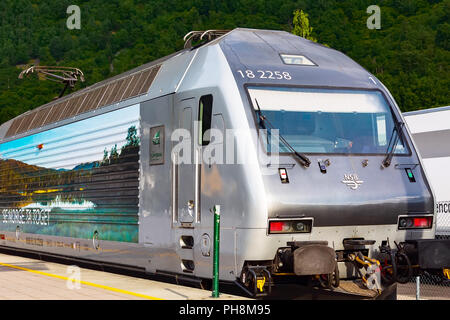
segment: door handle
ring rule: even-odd
[[[172,153],[172,211],[172,222],[174,223],[178,222],[178,173],[178,156],[176,153]]]

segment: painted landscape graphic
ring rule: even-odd
[[[100,240],[138,242],[138,220],[139,144],[139,105],[136,105],[9,142],[0,144],[0,230],[15,231],[19,225],[21,232],[78,238],[91,239],[96,231]]]

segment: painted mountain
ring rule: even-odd
[[[19,226],[23,232],[90,239],[97,230],[99,239],[115,241],[138,242],[139,145],[140,141],[138,134],[138,105],[106,114],[9,142],[0,145],[0,208],[2,215],[0,230],[13,231]]]

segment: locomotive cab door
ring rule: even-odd
[[[180,101],[176,109],[177,119],[179,131],[174,134],[180,139],[175,142],[172,150],[173,164],[173,219],[174,225],[191,228],[195,218],[195,212],[197,207],[195,193],[195,166],[194,162],[195,150],[195,145],[193,135],[193,122],[195,110],[195,98],[191,98]]]
[[[202,146],[209,144],[212,115],[212,95],[207,95],[199,98],[192,98],[179,101],[175,108],[175,127],[181,129],[172,135],[173,144],[172,153],[172,165],[173,223],[172,221],[174,240],[177,245],[176,252],[181,261],[181,269],[183,273],[198,274],[202,272],[201,264],[196,266],[199,256],[206,259],[201,253],[197,252],[202,246],[194,246],[194,242],[200,241],[201,219],[201,196]]]
[[[200,213],[201,207],[200,200],[201,188],[200,184],[201,180],[202,147],[208,145],[210,141],[210,132],[213,114],[212,113],[212,95],[204,95],[199,100],[192,98],[181,100],[175,110],[177,117],[177,126],[180,130],[175,134],[176,138],[172,151],[173,164],[173,201],[172,205],[174,209],[173,216],[173,224],[180,227],[194,228],[194,224],[200,223],[201,218]]]

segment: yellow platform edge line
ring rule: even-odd
[[[73,279],[70,279],[66,277],[39,271],[26,268],[8,264],[0,262],[0,265],[3,266],[30,272],[46,276],[60,279],[65,280],[70,280],[70,281],[90,286],[103,289],[120,293],[130,295],[147,299],[152,300],[165,300],[163,299],[154,297],[125,290],[120,289],[103,285],[93,283],[85,281]]]

